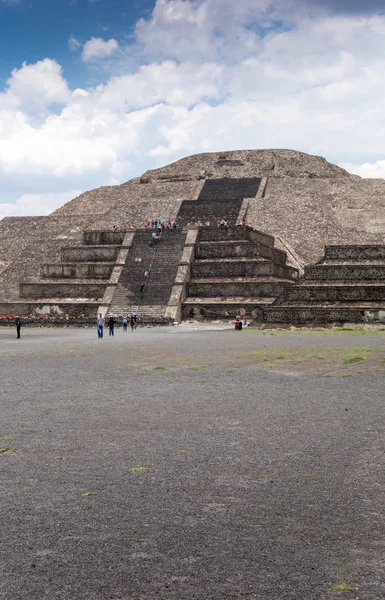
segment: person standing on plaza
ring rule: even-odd
[[[20,335],[21,325],[22,325],[21,321],[19,317],[16,317],[15,323],[16,327],[17,335],[17,339],[20,339]]]
[[[114,329],[115,321],[112,315],[108,321],[109,332],[109,336],[114,336]]]
[[[124,317],[122,321],[123,327],[123,331],[127,332],[127,326],[128,322],[126,317]]]
[[[104,320],[104,318],[102,314],[100,312],[98,319],[98,338],[103,338]]]

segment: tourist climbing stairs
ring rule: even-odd
[[[165,314],[183,249],[186,233],[179,229],[175,230],[164,229],[161,240],[150,245],[152,230],[148,228],[143,230],[135,230],[133,242],[120,280],[113,297],[109,312],[118,317],[123,317],[135,312],[139,313],[143,322],[161,323],[166,321]],[[147,278],[143,277],[146,270],[149,274]],[[141,286],[142,282],[145,287],[141,294]]]

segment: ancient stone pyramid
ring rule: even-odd
[[[200,154],[185,158],[163,168],[151,171],[120,186],[104,187],[84,193],[46,217],[25,217],[5,218],[0,223],[0,314],[49,314],[64,318],[64,314],[92,320],[99,308],[116,313],[132,310],[142,302],[138,292],[145,264],[152,260],[152,282],[147,291],[147,310],[158,317],[175,317],[175,305],[188,316],[199,314],[199,298],[206,298],[206,307],[201,314],[210,316],[209,304],[216,315],[216,300],[222,305],[222,314],[227,316],[243,308],[257,313],[258,303],[273,302],[283,286],[290,286],[304,266],[318,261],[322,257],[325,244],[379,244],[383,242],[385,230],[385,182],[381,180],[366,180],[350,174],[322,158],[290,150],[248,150],[229,152]],[[213,239],[203,239],[207,232],[196,232],[201,237],[187,241],[183,227],[198,220],[215,221],[223,217],[235,225],[245,215],[249,228],[235,234],[212,232]],[[178,219],[179,226],[175,235],[167,231],[162,248],[150,256],[145,221],[154,218]],[[191,247],[198,253],[196,265],[191,265]],[[135,233],[126,227],[129,223],[136,228]],[[224,310],[224,297],[231,301]],[[178,281],[185,291],[179,294]],[[114,225],[119,228],[119,232],[111,232]],[[187,270],[192,277],[187,281]]]

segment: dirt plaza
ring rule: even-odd
[[[116,329],[115,336],[98,339],[96,329],[56,329],[22,328],[20,341],[16,339],[16,329],[0,328],[1,392],[0,414],[1,556],[0,596],[6,600],[84,599],[111,600],[212,600],[244,598],[259,600],[321,600],[342,597],[364,600],[384,599],[384,423],[385,330],[290,331],[247,329],[238,333],[228,326],[187,324],[175,327],[140,329],[132,333]]]

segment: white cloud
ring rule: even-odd
[[[89,41],[86,42],[83,48],[82,56],[83,62],[88,62],[97,59],[102,59],[110,57],[118,51],[119,45],[117,41],[113,38],[107,41],[106,41],[101,38],[96,38],[92,37]]]
[[[178,105],[191,106],[205,98],[218,98],[221,83],[222,67],[214,63],[209,63],[202,65],[196,65],[192,63],[186,63],[178,65],[173,61],[164,61],[164,63],[141,66],[135,74],[126,75],[111,78],[107,85],[96,89],[92,97],[92,101],[97,100],[100,107],[116,110],[128,110],[134,108],[141,108],[161,102]]]
[[[7,87],[4,92],[0,95],[0,110],[13,109],[24,110],[30,112],[41,111],[56,103],[64,103],[70,98],[70,92],[66,82],[62,75],[62,67],[55,61],[47,58],[30,65],[25,62],[20,69],[14,69],[11,76],[7,82]]]
[[[37,215],[42,216],[50,214],[54,210],[81,193],[78,189],[60,193],[30,194],[25,194],[18,198],[15,203],[0,203],[0,220],[5,217],[12,216],[22,216]]]
[[[364,178],[385,178],[385,160],[379,160],[372,163],[365,163],[360,165],[356,165],[351,163],[341,163],[341,167],[347,170],[352,173],[356,174]]]
[[[80,43],[74,35],[71,35],[67,43],[68,46],[71,51],[75,51],[79,50],[82,46],[81,41]]]
[[[115,40],[92,39],[82,48],[87,62],[97,58],[118,56],[118,68],[123,69],[122,57],[130,52],[147,56],[148,63],[112,76],[102,84],[70,91],[59,64],[49,59],[14,70],[0,98],[0,184],[3,190],[19,190],[19,181],[30,182],[36,205],[47,191],[66,194],[68,189],[84,189],[128,179],[146,170],[196,152],[242,148],[289,147],[324,156],[363,176],[385,176],[383,135],[385,116],[383,109],[385,52],[385,17],[324,16],[315,18],[304,12],[287,28],[269,29],[283,0],[245,0],[238,2],[223,0],[220,12],[216,0],[159,0],[150,18],[139,22],[136,31],[138,38],[134,46],[125,48]],[[14,210],[30,210],[19,202]],[[19,195],[25,197],[25,187]]]

